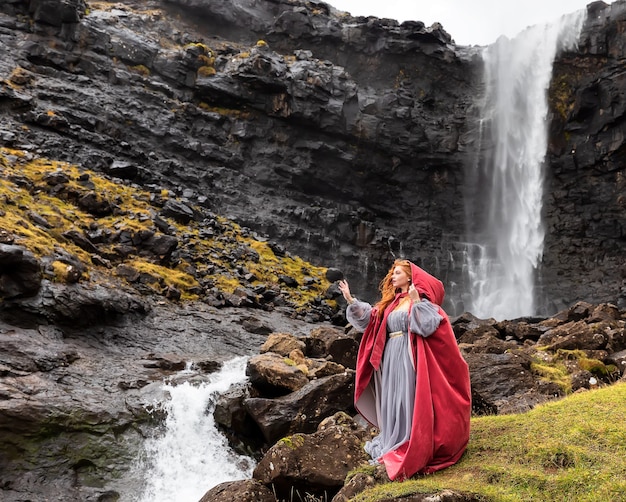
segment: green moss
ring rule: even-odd
[[[555,383],[566,393],[571,392],[571,382],[570,373],[564,364],[559,362],[548,362],[536,360],[531,363],[531,371],[544,380]]]
[[[597,359],[588,357],[585,351],[581,350],[569,350],[559,349],[556,353],[557,360],[575,361],[580,369],[588,371],[597,376],[602,377],[607,377],[619,372],[615,365],[607,365]]]
[[[347,474],[345,482],[349,482],[352,478],[359,474],[364,474],[370,476],[374,476],[378,467],[374,465],[364,464],[352,470]]]
[[[284,446],[291,449],[295,450],[295,449],[303,446],[305,442],[305,434],[295,434],[291,436],[285,437],[278,441],[277,446]]]

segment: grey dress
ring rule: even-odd
[[[376,461],[384,454],[397,448],[409,439],[415,400],[416,371],[413,365],[407,333],[409,320],[412,332],[425,337],[431,335],[438,327],[443,317],[439,314],[437,306],[425,300],[413,304],[410,312],[399,310],[391,312],[388,316],[386,329],[388,338],[386,342],[380,368],[374,371],[371,383],[374,387],[377,424],[380,433],[365,445],[366,452]],[[369,323],[372,309],[371,305],[365,302],[356,301],[347,307],[346,316],[351,325],[363,332]]]

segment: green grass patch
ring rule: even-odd
[[[541,405],[526,414],[478,417],[473,419],[470,440],[466,453],[456,465],[431,475],[418,476],[404,482],[392,482],[367,490],[354,498],[354,502],[372,502],[421,493],[437,493],[447,489],[474,495],[477,500],[496,501],[527,501],[582,502],[626,500],[626,383],[619,383],[599,389],[571,395],[564,399]]]

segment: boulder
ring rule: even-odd
[[[259,481],[253,479],[247,480],[226,482],[219,484],[206,492],[199,502],[276,502],[276,498],[271,490]]]
[[[309,337],[306,339],[307,347],[307,355],[311,357],[325,357],[330,356],[334,362],[348,368],[356,369],[356,362],[359,345],[358,341],[354,338],[345,334],[339,329],[327,327],[320,327],[312,330]]]
[[[309,381],[307,375],[290,360],[283,356],[273,353],[265,353],[250,358],[247,365],[246,374],[249,376],[251,384],[262,391],[271,395],[278,395],[298,390],[305,386]]]
[[[11,298],[26,297],[34,295],[39,291],[43,277],[41,264],[37,258],[29,251],[17,245],[5,244],[0,244],[0,297],[7,299]]]
[[[474,413],[481,414],[495,409],[498,413],[510,413],[527,411],[533,408],[537,403],[546,401],[550,396],[538,389],[537,382],[530,370],[530,359],[521,355],[508,353],[503,354],[465,353],[465,357],[470,367]],[[482,409],[477,409],[478,405]]]
[[[559,349],[570,350],[595,350],[607,348],[608,336],[605,330],[611,326],[610,321],[604,321],[599,323],[589,324],[583,320],[578,321],[573,321],[554,328],[548,331],[538,339],[538,344],[546,346],[549,350],[554,351]]]
[[[272,352],[284,356],[288,356],[290,352],[296,349],[304,350],[306,346],[304,342],[295,337],[294,335],[286,333],[271,333],[268,337],[265,343],[261,346],[260,351],[261,353]]]
[[[266,441],[271,444],[288,434],[299,432],[307,433],[314,431],[323,419],[340,411],[353,412],[354,373],[351,369],[343,373],[313,380],[297,391],[274,399],[258,397],[246,399],[244,403],[246,410],[258,425]]]
[[[345,414],[338,414],[320,423],[318,430],[311,434],[296,434],[282,439],[270,448],[254,470],[253,477],[264,484],[273,486],[279,499],[290,500],[290,494],[297,493],[302,497],[306,494],[325,497],[329,499],[336,494],[343,485],[348,472],[363,464],[367,464],[369,457],[362,447],[368,435],[367,431]]]

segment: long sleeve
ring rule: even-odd
[[[410,313],[409,324],[411,331],[423,337],[428,337],[437,330],[443,318],[439,313],[439,309],[436,305],[425,299],[421,301],[414,303]]]
[[[357,300],[348,305],[346,309],[346,317],[348,321],[357,331],[362,332],[364,331],[369,323],[372,309],[372,306],[368,303]]]

